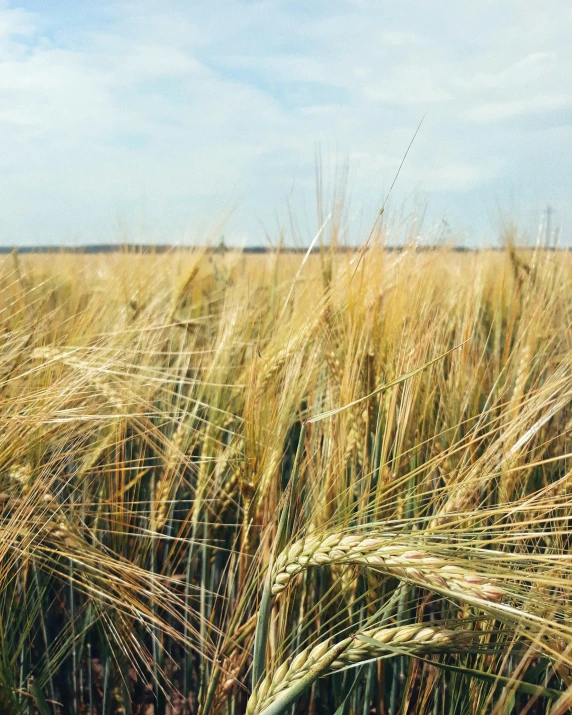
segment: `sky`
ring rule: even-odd
[[[109,243],[120,241],[194,243],[223,238],[228,245],[264,245],[279,238],[307,246],[320,226],[315,197],[319,165],[326,208],[345,186],[348,243],[365,239],[420,121],[425,117],[392,191],[387,212],[395,237],[407,221],[429,241],[448,236],[457,243],[494,243],[510,218],[533,240],[550,204],[552,227],[566,246],[572,231],[572,5],[570,0],[419,1],[321,0],[100,1],[0,0],[0,241],[3,245]]]

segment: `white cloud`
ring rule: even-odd
[[[489,122],[502,121],[531,113],[540,114],[544,112],[572,107],[572,94],[541,95],[530,97],[531,98],[482,103],[469,109],[466,113],[466,117],[472,121],[479,122]]]
[[[362,88],[363,96],[366,101],[387,104],[410,105],[422,105],[427,106],[437,103],[444,103],[452,98],[450,92],[436,82],[430,69],[426,67],[414,64],[399,69],[387,76],[369,77]]]
[[[552,72],[558,68],[558,53],[551,51],[543,51],[530,54],[509,64],[508,66],[486,72],[479,71],[468,81],[461,81],[457,83],[459,87],[473,91],[502,90],[514,91],[516,87],[525,87],[532,82],[545,80]]]

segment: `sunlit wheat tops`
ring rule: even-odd
[[[5,255],[0,262],[0,711],[9,715],[145,715],[295,715],[431,715],[461,713],[558,715],[572,708],[572,260],[565,252],[517,249],[514,235],[506,237],[507,251],[418,250],[419,225],[383,214],[360,253],[342,247],[349,230],[347,206],[339,196],[330,211],[320,196],[315,250],[302,255],[280,248],[256,256],[208,249],[155,253]],[[387,237],[406,237],[400,252],[384,248]]]

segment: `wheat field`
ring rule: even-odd
[[[375,239],[361,252],[324,248],[308,256],[277,251],[255,256],[206,249],[150,255],[129,251],[106,255],[5,255],[0,258],[0,424],[0,711],[9,715],[142,714],[259,715],[350,715],[566,713],[572,702],[572,323],[572,260],[567,252],[508,248],[500,251],[387,250]]]

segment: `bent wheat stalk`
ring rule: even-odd
[[[413,550],[393,542],[387,537],[356,534],[345,536],[338,532],[325,537],[312,537],[296,542],[280,554],[275,565],[271,592],[276,595],[284,591],[294,576],[309,566],[319,566],[329,564],[357,564],[371,567],[437,592],[450,592],[461,598],[477,599],[487,602],[500,602],[505,594],[504,590],[487,578],[457,565],[447,563],[443,558],[421,550]]]
[[[323,642],[312,648],[306,648],[293,658],[282,663],[275,672],[265,677],[253,692],[247,706],[246,715],[271,715],[270,706],[281,701],[292,701],[288,694],[301,695],[303,691],[299,686],[310,672],[317,673],[316,678],[343,668],[388,655],[398,648],[400,652],[405,651],[412,655],[445,652],[459,652],[465,650],[473,640],[474,635],[472,631],[462,630],[452,630],[420,624],[363,630],[353,638],[349,638],[332,647],[329,640]],[[368,641],[359,641],[363,637]]]

